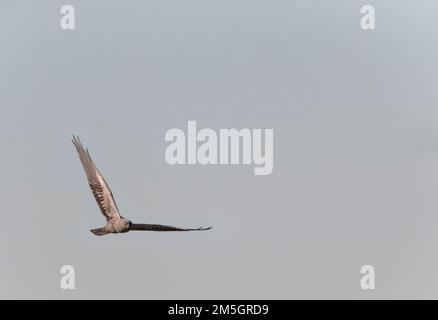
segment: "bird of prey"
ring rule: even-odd
[[[73,137],[72,141],[79,155],[80,160],[85,171],[88,183],[100,209],[106,220],[106,225],[100,228],[90,230],[94,235],[101,236],[112,233],[125,233],[131,231],[199,231],[210,230],[212,227],[188,228],[182,228],[157,224],[136,224],[121,216],[111,191],[103,176],[93,162],[87,148],[84,148],[79,138],[74,136]]]

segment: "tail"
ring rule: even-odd
[[[103,227],[99,228],[90,230],[94,235],[98,236],[102,236],[110,233],[105,230],[105,227]]]

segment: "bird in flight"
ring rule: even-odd
[[[209,230],[213,227],[187,228],[182,228],[157,224],[136,224],[121,216],[111,191],[103,176],[93,162],[87,148],[84,148],[79,138],[74,136],[73,137],[72,141],[79,155],[80,160],[85,171],[89,186],[102,213],[106,219],[106,225],[100,228],[90,230],[94,235],[101,236],[112,233],[125,233],[131,231],[200,231]]]

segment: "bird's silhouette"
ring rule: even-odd
[[[88,181],[89,185],[99,207],[106,220],[106,225],[100,228],[89,230],[95,235],[100,236],[112,233],[125,233],[131,231],[199,231],[210,230],[212,227],[188,228],[182,228],[157,224],[136,224],[125,218],[121,215],[118,209],[112,193],[103,176],[93,162],[87,148],[84,148],[79,138],[74,136],[73,137],[72,141],[77,151]]]

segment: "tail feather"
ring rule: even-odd
[[[105,230],[105,227],[103,227],[99,228],[90,230],[94,235],[98,236],[102,236],[110,233]]]

